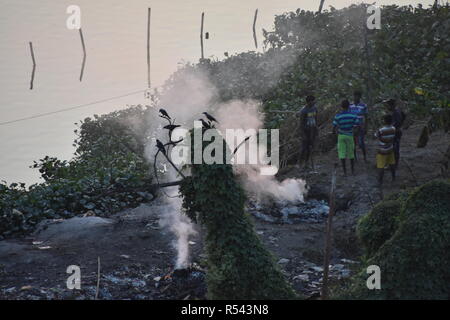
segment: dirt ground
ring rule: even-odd
[[[192,299],[204,297],[168,289],[163,277],[173,270],[176,253],[172,244],[173,238],[171,232],[159,226],[159,218],[149,204],[133,209],[126,210],[107,219],[92,217],[82,218],[85,224],[74,231],[69,227],[64,230],[64,222],[43,225],[40,230],[29,236],[0,241],[0,299],[95,299],[98,269],[98,258],[100,258],[101,273],[98,299]],[[355,176],[343,177],[341,168],[338,168],[336,196],[337,210],[333,224],[334,237],[332,257],[331,276],[338,281],[349,277],[357,267],[361,249],[355,235],[355,225],[360,216],[368,212],[382,197],[376,182],[375,155],[376,141],[368,136],[368,162],[357,160]],[[320,287],[325,223],[283,224],[270,223],[254,218],[255,228],[266,246],[275,256],[287,278],[298,291],[309,296],[317,295]],[[440,176],[441,160],[448,147],[449,135],[441,132],[433,133],[427,147],[422,149],[415,148],[422,127],[414,125],[404,132],[401,148],[401,161],[396,182],[390,183],[390,176],[387,171],[383,191],[384,195],[424,183]],[[328,200],[332,168],[337,159],[336,149],[328,153],[315,156],[315,171],[301,169],[297,166],[291,166],[279,171],[279,179],[290,178],[302,178],[306,180],[310,189],[308,197],[313,199]],[[203,262],[201,230],[190,239],[191,257],[200,270]],[[66,286],[67,278],[71,275],[65,272],[69,265],[81,266],[81,290],[69,290]]]

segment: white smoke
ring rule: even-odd
[[[171,79],[171,83],[164,91],[160,98],[160,102],[148,121],[151,138],[147,144],[145,153],[149,162],[153,164],[156,151],[155,140],[160,139],[163,143],[168,141],[168,132],[161,127],[169,123],[158,116],[158,108],[164,108],[172,118],[176,120],[176,124],[181,124],[184,128],[189,129],[193,127],[193,121],[203,117],[202,112],[206,111],[214,116],[219,122],[216,127],[223,133],[227,129],[259,130],[263,126],[264,118],[260,110],[261,103],[253,100],[244,101],[236,100],[224,103],[218,102],[217,90],[205,74],[198,69],[189,68]],[[235,170],[242,177],[244,188],[249,192],[257,195],[259,199],[272,197],[279,200],[296,201],[302,201],[305,193],[305,181],[298,179],[287,179],[281,182],[277,181],[274,176],[260,175],[261,164],[253,165],[236,165]],[[177,251],[176,268],[186,268],[189,261],[189,237],[195,234],[195,230],[190,220],[182,212],[181,198],[175,198],[178,194],[178,187],[163,191],[169,196],[164,201],[165,207],[160,209],[160,224],[171,231],[176,237],[174,244]],[[157,167],[159,171],[160,180],[171,181],[179,179],[176,172],[166,163],[167,170],[161,170],[161,164],[164,160],[163,156],[159,156]],[[246,144],[257,144],[257,139],[250,139]],[[244,144],[238,152],[247,152]]]
[[[178,193],[178,187],[166,188],[166,192],[170,197],[166,197],[163,202],[163,206],[161,206],[159,211],[160,217],[159,223],[161,227],[167,228],[177,237],[173,243],[174,247],[177,251],[177,255],[175,265],[175,269],[180,269],[187,268],[189,263],[189,238],[196,234],[194,227],[189,218],[185,215],[181,213],[182,202],[180,198],[175,197]]]
[[[261,163],[252,165],[248,164],[234,166],[235,170],[242,178],[243,186],[247,191],[256,195],[258,199],[262,200],[268,197],[275,198],[279,200],[298,202],[303,202],[306,191],[306,182],[301,179],[287,179],[280,182],[272,175],[261,175],[261,169],[265,167]],[[245,130],[254,129],[255,132],[262,128],[264,120],[264,116],[259,110],[261,106],[259,102],[251,100],[245,101],[235,100],[230,102],[219,105],[217,117],[220,122],[219,129],[224,132],[227,129],[241,129]],[[264,145],[258,144],[257,139],[251,139],[239,148],[236,154],[236,158],[243,157],[249,159],[249,150],[256,150],[261,149],[265,155],[266,151]],[[226,142],[231,146],[231,141]]]

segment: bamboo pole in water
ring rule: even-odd
[[[30,51],[33,64],[32,72],[31,77],[30,86],[30,90],[34,89],[33,88],[34,79],[36,66],[35,58],[34,53],[32,42],[29,42]]]
[[[80,82],[81,82],[83,77],[85,65],[86,59],[86,51],[84,39],[81,27],[79,30],[79,32],[81,41],[83,52],[83,58],[81,70],[80,77]]]
[[[320,4],[319,8],[318,13],[322,13],[321,12],[323,8],[324,2],[326,0],[321,0],[320,3]]]
[[[204,20],[204,12],[202,12],[201,19],[201,27],[200,36],[201,52],[201,58],[203,61],[204,57],[204,51],[203,36]]]
[[[258,45],[256,33],[256,24],[258,12],[258,9],[256,9],[254,17],[253,26],[253,36],[256,49],[258,49]]]
[[[148,14],[147,33],[147,58],[148,76],[148,87],[150,90],[151,86],[151,79],[150,72],[151,68],[150,59],[150,31],[151,13],[151,8],[148,8]]]
[[[331,187],[329,203],[329,211],[326,228],[325,235],[325,248],[323,270],[323,278],[321,294],[321,299],[323,300],[328,299],[328,283],[329,265],[331,253],[332,245],[332,221],[335,211],[335,198],[336,176],[337,165],[335,162],[332,174]]]

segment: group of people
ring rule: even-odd
[[[337,134],[337,145],[338,157],[341,162],[345,177],[347,174],[347,159],[350,163],[351,173],[354,174],[354,164],[357,157],[356,146],[360,148],[362,152],[364,161],[367,161],[367,151],[365,142],[365,138],[368,131],[368,107],[361,99],[363,94],[359,91],[355,91],[354,94],[353,104],[347,100],[343,100],[340,105],[341,111],[333,118],[333,133]],[[395,180],[397,167],[398,167],[400,156],[400,142],[402,134],[401,128],[405,119],[405,114],[397,107],[395,99],[389,99],[383,102],[387,105],[388,113],[383,118],[383,126],[375,131],[375,136],[378,140],[378,144],[376,158],[376,164],[378,171],[378,181],[381,186],[383,181],[384,169],[389,168],[392,176],[392,180]],[[311,95],[306,97],[306,105],[299,111],[302,137],[301,157],[305,162],[305,167],[310,160],[313,168],[314,166],[312,155],[313,150],[318,133],[318,110],[316,106],[315,97]]]

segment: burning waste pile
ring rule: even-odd
[[[306,182],[301,179],[286,179],[281,182],[277,182],[274,177],[261,176],[247,177],[248,182],[245,189],[253,191],[247,205],[247,211],[257,218],[267,222],[276,223],[294,224],[299,223],[318,223],[325,220],[329,211],[329,205],[323,200],[309,199],[305,201],[305,197],[307,193]]]
[[[206,275],[204,270],[200,266],[195,263],[193,263],[184,268],[175,268],[163,276],[154,278],[155,285],[158,289],[159,287],[160,299],[169,296],[173,299],[205,299],[207,290],[205,278]]]

